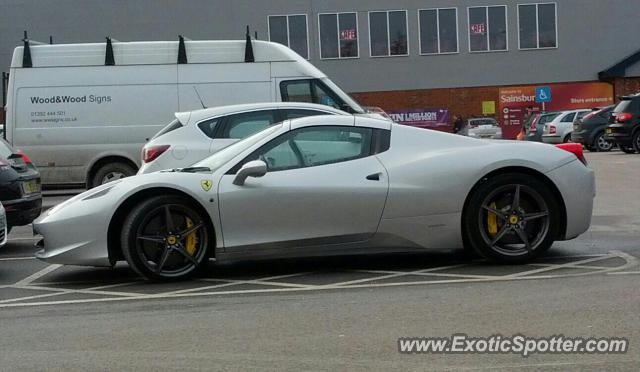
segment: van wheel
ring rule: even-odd
[[[134,168],[129,165],[124,163],[117,162],[115,163],[110,163],[102,166],[94,175],[91,181],[90,189],[91,188],[114,181],[123,178],[135,175],[136,171]]]

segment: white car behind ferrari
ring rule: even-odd
[[[224,106],[174,114],[176,119],[157,133],[143,148],[142,155],[142,165],[137,174],[144,174],[166,169],[188,166],[203,159],[225,147],[237,141],[261,130],[275,123],[285,120],[309,116],[326,115],[351,115],[343,111],[324,105],[309,103],[285,102],[270,102]]]
[[[244,256],[322,255],[470,247],[483,256],[499,262],[516,263],[528,261],[548,249],[554,241],[572,239],[587,230],[590,224],[595,188],[593,171],[585,165],[577,148],[571,152],[541,144],[509,141],[486,141],[404,126],[381,120],[350,116],[314,116],[276,124],[223,149],[191,167],[129,177],[85,192],[51,209],[34,223],[34,230],[44,236],[37,257],[51,263],[97,266],[108,266],[125,259],[143,277],[156,280],[185,278],[193,274],[211,258],[218,260]]]

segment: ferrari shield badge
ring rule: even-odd
[[[211,188],[213,183],[212,180],[206,179],[205,180],[201,180],[201,187],[202,187],[204,191],[209,191]]]

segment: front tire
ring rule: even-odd
[[[193,275],[208,262],[208,244],[212,235],[209,220],[205,213],[188,199],[177,196],[157,196],[144,201],[135,207],[124,222],[121,234],[121,243],[124,256],[133,270],[146,279],[157,281],[170,281],[187,279]]]
[[[471,195],[463,216],[463,226],[466,238],[479,255],[500,263],[518,264],[527,262],[550,248],[559,233],[560,219],[560,208],[555,195],[545,183],[532,176],[518,173],[511,173],[492,177],[483,182]]]
[[[640,153],[640,130],[636,130],[635,134],[634,132],[632,143],[633,143],[633,147],[635,151],[636,152]]]

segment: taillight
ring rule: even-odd
[[[556,147],[569,152],[573,153],[583,164],[587,165],[587,162],[585,156],[584,158],[584,153],[582,144],[574,143],[564,143],[562,144],[557,144]]]
[[[550,125],[549,128],[549,134],[555,134],[557,133],[557,129],[555,125]]]
[[[32,164],[32,161],[30,159],[23,151],[19,150],[18,149],[18,153],[26,164]]]
[[[616,121],[619,123],[624,123],[628,122],[632,120],[633,116],[631,113],[618,113],[616,114],[615,115]]]
[[[531,131],[536,131],[537,129],[537,122],[539,117],[535,117],[533,121],[530,128]]]
[[[144,163],[148,163],[153,161],[168,149],[170,148],[170,145],[159,145],[155,146],[145,147],[143,151],[143,161]]]

